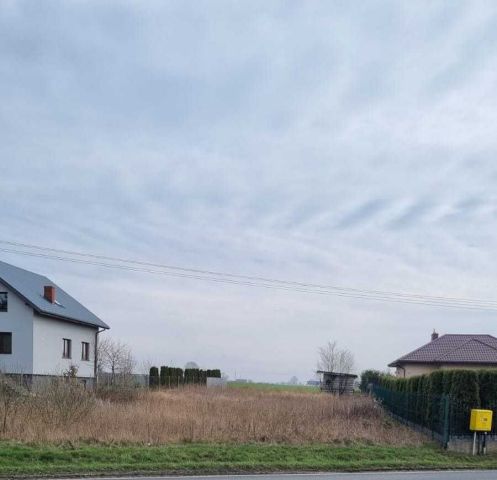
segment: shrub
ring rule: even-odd
[[[114,383],[107,385],[99,385],[96,391],[96,396],[100,399],[108,401],[115,403],[125,403],[133,401],[140,396],[141,389],[129,384],[124,384]]]
[[[172,368],[167,366],[163,367],[161,367],[160,376],[160,382],[163,387],[169,388],[171,387],[172,375]]]
[[[396,388],[396,383],[397,379],[391,375],[390,374],[382,373],[378,372],[380,376],[376,377],[375,378],[375,374],[372,374],[370,378],[371,378],[372,382],[369,382],[375,385],[377,385],[383,388],[391,390],[395,390]],[[367,388],[368,383],[365,385]]]
[[[410,378],[408,384],[409,384],[408,391],[411,393],[418,393],[420,380],[420,377],[416,376]]]
[[[490,369],[486,370],[479,370],[479,384],[480,400],[482,408],[495,408],[497,403],[497,369]]]
[[[160,369],[160,373],[159,377],[160,385],[163,386],[167,385],[167,378],[168,368],[165,366],[161,366]]]
[[[151,367],[149,373],[149,386],[152,388],[157,388],[159,385],[159,371],[157,367]]]
[[[196,369],[195,369],[188,368],[184,370],[184,383],[187,384],[193,384],[195,383],[194,378],[194,373]]]
[[[155,367],[150,368],[150,379],[149,383],[152,388],[159,385],[163,387],[172,388],[186,384],[191,385],[206,385],[206,381],[207,377],[221,378],[221,372],[219,369],[209,370],[204,370],[196,368],[188,368],[183,371],[181,368],[177,368],[165,366],[161,366],[160,371]]]
[[[484,369],[479,371],[467,369],[463,370],[455,369],[451,370],[437,370],[428,375],[422,375],[403,379],[381,374],[379,372],[369,371],[364,372],[361,381],[361,389],[365,389],[369,380],[373,378],[383,387],[393,392],[404,393],[405,414],[413,421],[427,426],[431,426],[440,419],[442,404],[442,395],[449,395],[454,403],[454,408],[451,414],[454,431],[463,432],[467,430],[467,418],[469,414],[469,409],[480,406],[494,410],[497,406],[497,369]],[[376,373],[380,374],[375,377]]]
[[[56,426],[66,426],[83,420],[91,411],[95,404],[95,397],[92,391],[88,391],[78,380],[68,377],[57,377],[42,385],[36,388],[36,394],[33,398],[36,414],[45,424]]]
[[[0,403],[2,412],[1,419],[1,432],[6,434],[8,418],[14,416],[18,408],[28,396],[27,390],[25,389],[11,378],[1,374],[0,377]]]
[[[440,412],[441,404],[441,396],[443,393],[443,383],[444,373],[441,369],[432,373],[428,376],[427,387],[427,396],[426,415],[426,419],[427,425],[432,425],[437,419]]]
[[[474,408],[478,407],[480,404],[478,379],[478,375],[476,371],[472,370],[453,370],[452,384],[450,392],[450,395],[463,406]]]
[[[454,374],[454,370],[444,370],[443,372],[442,387],[442,392],[444,395],[448,395],[451,393],[452,387],[453,378]]]
[[[178,386],[183,385],[185,382],[184,372],[183,369],[179,368],[173,368],[172,371],[173,372],[171,386],[177,387]]]
[[[407,379],[403,378],[399,378],[396,382],[397,391],[402,393],[406,392],[407,383]]]
[[[367,392],[369,385],[379,385],[384,374],[377,370],[366,370],[361,373],[360,391]]]
[[[138,394],[139,388],[140,386],[132,374],[125,372],[120,373],[115,373],[112,375],[105,375],[100,378],[97,384],[97,387],[95,391],[97,397],[104,400],[109,400],[117,402],[128,402],[134,399]]]
[[[450,393],[452,399],[451,430],[458,433],[469,433],[468,429],[469,417],[469,412],[471,408],[478,408],[480,403],[479,394],[478,376],[476,371],[472,370],[455,370],[452,376],[452,385]]]
[[[429,381],[427,375],[420,375],[418,382],[418,389],[416,395],[416,417],[418,422],[422,424],[426,421],[427,403],[427,393],[428,385]]]
[[[427,393],[430,395],[443,395],[443,387],[444,371],[439,370],[430,374],[427,379],[429,379]]]

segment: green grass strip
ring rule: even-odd
[[[248,444],[242,445],[190,444],[155,446],[86,444],[76,445],[33,445],[9,442],[0,442],[0,477],[77,474],[132,473],[217,473],[295,471],[349,471],[386,470],[484,468],[497,468],[497,455],[478,457],[447,452],[434,445],[428,445],[416,448],[367,445],[282,445]]]

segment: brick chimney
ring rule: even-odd
[[[432,341],[436,340],[439,336],[439,335],[434,329],[431,335],[431,341]]]
[[[51,303],[55,303],[56,301],[56,288],[53,286],[44,286],[44,298],[50,302]]]

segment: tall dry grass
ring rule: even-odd
[[[156,444],[190,442],[281,442],[295,444],[361,441],[374,443],[404,445],[417,445],[423,442],[423,437],[391,421],[371,399],[366,397],[339,397],[317,393],[277,392],[241,390],[208,390],[204,388],[187,388],[178,390],[143,392],[130,402],[114,402],[110,400],[94,399],[85,414],[69,418],[57,409],[48,416],[44,405],[44,415],[28,401],[20,405],[9,419],[7,430],[1,435],[5,438],[24,441],[65,441],[132,442],[148,444]]]

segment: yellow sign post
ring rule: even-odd
[[[486,454],[486,436],[488,432],[492,430],[493,410],[473,409],[472,408],[470,418],[470,430],[474,432],[473,445],[473,456],[477,453]],[[480,442],[481,435],[483,432],[483,442]],[[478,449],[476,448],[478,443]]]

